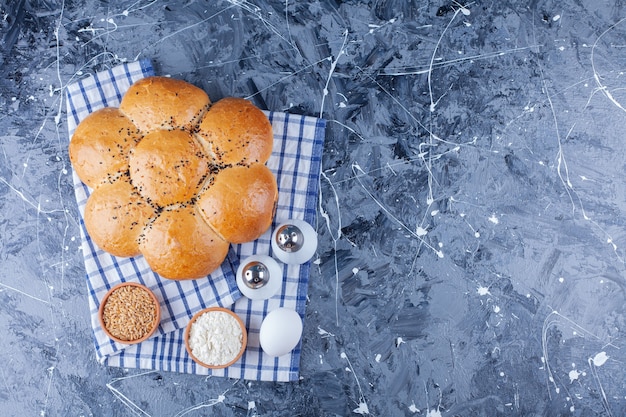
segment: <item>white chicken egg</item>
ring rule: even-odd
[[[296,311],[291,309],[281,307],[270,312],[264,319],[261,325],[259,333],[259,339],[260,345],[264,353],[270,356],[277,357],[282,356],[292,351],[297,345],[302,335],[303,326],[302,319]]]

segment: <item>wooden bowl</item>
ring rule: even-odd
[[[151,336],[159,326],[161,314],[160,303],[154,294],[145,286],[138,283],[126,282],[117,285],[110,289],[103,298],[99,308],[99,319],[102,329],[109,338],[121,344],[135,344],[143,342]],[[129,302],[134,306],[128,307]]]
[[[241,318],[231,310],[219,307],[210,307],[197,312],[192,318],[186,327],[184,334],[185,347],[189,355],[195,362],[204,367],[212,369],[222,369],[230,366],[240,359],[246,349],[247,343],[247,332],[244,324]],[[239,326],[241,333],[241,345],[238,351],[234,356],[227,359],[222,363],[213,361],[210,363],[205,363],[193,353],[195,347],[190,341],[193,326],[201,317],[205,317],[205,314],[214,314],[216,313],[224,313],[228,315],[226,319],[230,325],[234,325]],[[225,338],[224,340],[213,340],[214,343],[227,342]],[[208,323],[211,325],[219,325],[214,323]]]

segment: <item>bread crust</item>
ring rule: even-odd
[[[93,190],[86,203],[84,220],[87,232],[97,246],[114,256],[127,257],[142,254],[153,271],[167,279],[193,279],[205,277],[219,267],[226,257],[230,243],[238,244],[255,240],[268,230],[274,217],[278,195],[276,178],[265,164],[272,152],[273,134],[271,125],[264,113],[247,100],[234,98],[222,99],[211,107],[208,95],[200,89],[183,81],[164,77],[147,77],[133,84],[123,98],[119,108],[106,108],[92,113],[79,124],[69,146],[70,158],[79,178]]]
[[[209,146],[216,161],[221,164],[239,164],[266,163],[272,153],[273,141],[273,134],[272,127],[267,117],[255,106],[247,100],[241,98],[229,97],[220,100],[213,104],[208,112],[201,119],[197,133]]]
[[[208,187],[200,194],[196,206],[204,219],[222,238],[232,243],[242,243],[257,240],[270,226],[275,212],[278,195],[277,182],[272,172],[263,164],[255,163],[248,166],[234,166],[223,170],[216,174]]]
[[[229,243],[219,237],[197,213],[192,206],[183,206],[162,211],[146,225],[139,240],[139,248],[154,272],[165,278],[177,280],[192,279],[205,277],[219,267],[228,253]]]
[[[140,254],[138,240],[144,226],[155,213],[155,209],[145,201],[131,184],[128,177],[124,176],[111,183],[104,184],[94,190],[88,199],[85,207],[84,220],[87,231],[94,243],[107,252],[115,256],[124,257],[130,257]]]
[[[153,130],[183,128],[190,130],[194,128],[210,104],[210,100],[207,94],[201,89],[191,84],[181,80],[165,77],[154,76],[144,78],[132,84],[123,97],[119,108],[141,131],[146,132]]]
[[[187,203],[198,193],[209,173],[210,161],[205,154],[203,148],[190,132],[183,130],[177,129],[175,130],[156,130],[149,132],[131,152],[129,159],[130,176],[133,184],[148,201],[160,207],[164,207],[173,204]]]
[[[85,118],[77,127],[69,146],[69,154],[70,160],[79,178],[89,187],[94,188],[105,182],[110,182],[128,171],[128,159],[129,151],[141,138],[135,125],[117,108],[108,107],[95,111]]]

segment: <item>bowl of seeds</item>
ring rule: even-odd
[[[99,308],[99,318],[101,327],[108,337],[119,343],[126,344],[134,344],[142,342],[149,338],[157,329],[160,323],[160,305],[156,297],[146,286],[131,282],[126,282],[117,285],[110,289],[103,298]]]

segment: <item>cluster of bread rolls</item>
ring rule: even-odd
[[[78,125],[69,145],[69,155],[76,174],[92,190],[85,207],[84,220],[86,229],[94,243],[110,254],[122,257],[143,255],[153,271],[168,279],[193,279],[206,276],[216,269],[226,257],[230,243],[241,243],[255,240],[270,227],[275,211],[278,194],[276,178],[265,164],[272,153],[273,135],[269,119],[247,99],[225,98],[213,103],[203,90],[184,81],[165,77],[148,77],[134,83],[124,95],[119,107],[109,107],[93,112]]]

